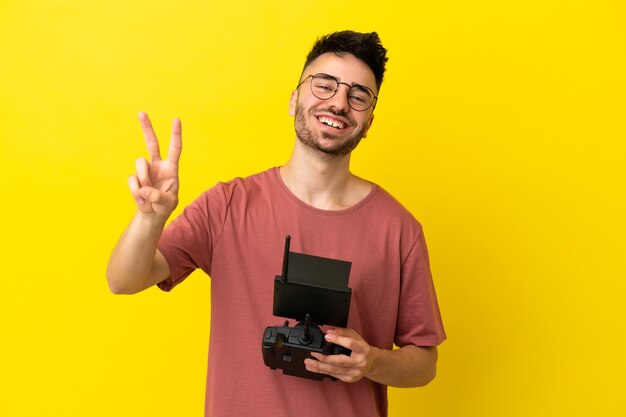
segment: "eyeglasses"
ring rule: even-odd
[[[357,84],[351,85],[344,82],[340,82],[333,76],[323,73],[310,75],[297,85],[296,89],[309,79],[311,79],[310,86],[312,94],[319,99],[323,100],[327,100],[333,97],[337,93],[340,83],[348,86],[347,96],[350,107],[356,111],[362,112],[375,105],[378,98],[371,89],[365,86]]]

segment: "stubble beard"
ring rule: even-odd
[[[362,126],[355,134],[341,142],[337,142],[335,146],[329,147],[323,147],[306,123],[305,111],[300,105],[296,105],[294,125],[297,137],[304,145],[312,149],[319,151],[328,156],[337,158],[342,157],[348,154],[358,146],[366,131],[366,127]],[[321,136],[325,139],[334,139],[335,136],[322,131]],[[337,112],[327,109],[325,111],[338,115]]]

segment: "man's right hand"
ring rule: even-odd
[[[179,181],[178,176],[178,164],[182,147],[182,127],[179,119],[173,120],[170,144],[167,159],[161,160],[159,143],[147,114],[142,112],[138,115],[143,132],[150,159],[150,163],[144,158],[139,158],[136,163],[136,173],[129,178],[129,185],[132,195],[136,202],[139,211],[144,214],[154,214],[160,217],[168,218],[178,204]]]
[[[165,223],[177,205],[179,184],[178,175],[178,166],[182,145],[180,120],[174,118],[167,160],[161,160],[158,141],[148,117],[145,113],[139,113],[139,120],[142,128],[151,162],[143,158],[138,159],[136,166],[137,171],[129,180],[129,187],[139,209],[120,238],[111,255],[107,269],[107,278],[110,290],[117,294],[132,294],[153,286],[170,276],[170,270],[166,260],[157,247]]]

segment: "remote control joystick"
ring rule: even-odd
[[[303,331],[302,332],[298,337],[298,341],[303,345],[309,345],[313,341],[313,337],[310,333],[310,314],[306,314]]]

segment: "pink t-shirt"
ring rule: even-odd
[[[445,337],[430,271],[427,250],[421,226],[405,208],[380,187],[374,185],[369,195],[357,204],[345,210],[327,211],[308,206],[291,193],[282,180],[277,167],[255,175],[218,184],[204,193],[184,210],[164,231],[158,246],[170,265],[171,277],[158,285],[167,292],[198,267],[211,276],[211,306],[210,341],[205,410],[206,416],[221,417],[261,416],[308,417],[331,416],[387,416],[387,388],[365,378],[353,384],[326,379],[319,381],[284,375],[280,369],[272,370],[264,365],[261,344],[264,329],[268,326],[282,325],[285,319],[273,316],[273,280],[281,273],[285,234],[291,235],[291,251],[353,262],[348,285],[353,289],[348,327],[354,329],[371,345],[387,349],[403,345],[434,346],[440,344]]]

